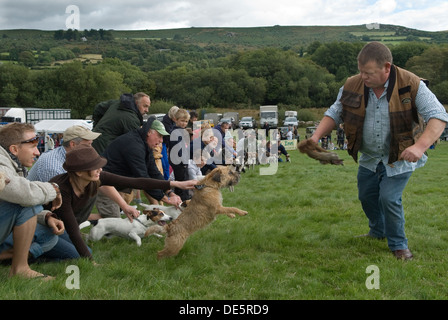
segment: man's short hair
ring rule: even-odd
[[[137,93],[136,93],[133,95],[135,103],[136,103],[142,99],[144,97],[148,97],[149,99],[149,95],[143,92],[139,92]]]
[[[15,145],[19,144],[23,139],[24,133],[30,131],[35,131],[34,125],[27,123],[14,122],[6,125],[0,128],[0,145],[7,151],[11,145]]]
[[[361,65],[365,65],[371,61],[375,61],[378,65],[382,67],[385,63],[389,62],[391,64],[393,63],[393,59],[392,54],[389,48],[383,44],[379,42],[372,42],[365,45],[362,49],[358,55],[358,61]]]

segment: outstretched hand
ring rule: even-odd
[[[170,186],[174,188],[185,189],[193,189],[196,184],[197,186],[198,182],[197,180],[188,180],[186,181],[172,181],[170,182]]]

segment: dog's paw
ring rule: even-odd
[[[243,212],[239,215],[244,216],[248,214],[248,212],[246,211],[241,211]]]
[[[228,217],[233,219],[234,217],[235,219],[235,214],[230,213],[226,215],[228,216]]]

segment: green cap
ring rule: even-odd
[[[158,120],[154,120],[150,128],[155,130],[162,135],[169,135],[169,134],[165,129],[164,125],[159,121]]]

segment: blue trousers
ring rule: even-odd
[[[163,173],[165,180],[169,180],[170,174],[169,170],[170,166],[169,161],[167,149],[166,145],[163,142],[162,149],[162,166],[164,173]]]
[[[387,178],[385,167],[382,161],[377,167],[376,173],[360,166],[358,170],[358,196],[364,211],[369,221],[370,235],[379,238],[386,237],[391,251],[406,249],[408,248],[408,242],[405,233],[405,223],[404,212],[402,204],[402,197],[403,191],[412,173],[412,172],[405,173]]]
[[[56,245],[50,250],[44,253],[43,257],[55,261],[69,259],[76,259],[81,258],[75,247],[71,241],[69,235],[65,232],[57,238],[59,239]],[[89,249],[91,253],[91,249],[89,248]]]
[[[17,204],[5,202],[0,202],[0,252],[9,249],[13,247],[13,236],[12,231],[15,226],[19,226],[43,210],[43,207],[39,205],[32,207],[23,207]],[[37,258],[54,247],[58,241],[58,237],[52,233],[51,228],[37,224],[32,243],[29,251],[34,258]]]

